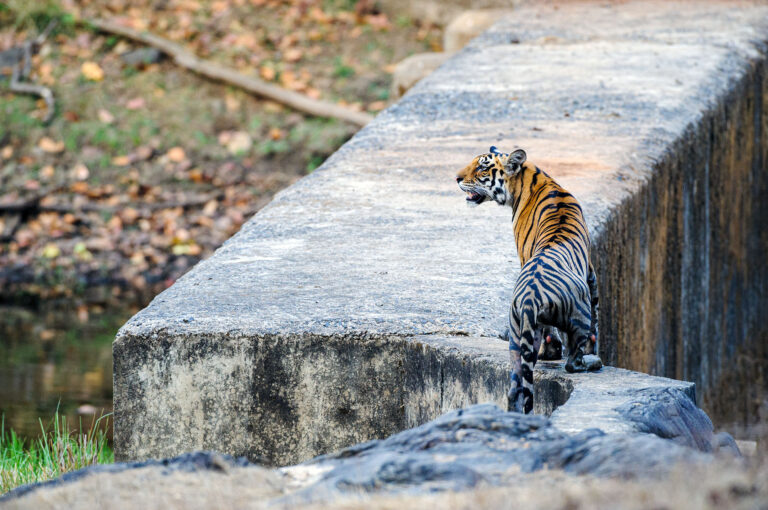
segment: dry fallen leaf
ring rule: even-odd
[[[252,140],[249,134],[244,131],[237,131],[232,133],[226,145],[228,151],[234,155],[245,153],[252,147]]]
[[[77,316],[79,321],[83,323],[87,322],[89,317],[89,314],[88,309],[86,305],[81,305],[77,307]]]
[[[146,103],[143,97],[139,97],[128,100],[126,103],[126,108],[130,110],[136,110],[144,108]]]
[[[125,155],[120,155],[122,156],[117,156],[112,159],[112,164],[116,166],[127,166],[131,164],[131,159],[130,157]]]
[[[82,181],[86,180],[89,176],[89,171],[87,167],[82,163],[78,163],[70,171],[71,175],[75,180]]]
[[[106,124],[110,124],[114,122],[115,118],[108,110],[104,109],[99,109],[97,113],[98,117],[100,121]]]
[[[46,62],[37,67],[37,73],[39,77],[40,82],[45,85],[52,85],[56,82],[52,75],[53,65],[47,62]]]
[[[188,176],[190,180],[196,183],[199,183],[203,181],[205,176],[204,175],[202,171],[198,168],[193,168],[193,169],[189,171]]]
[[[204,206],[202,211],[204,215],[209,216],[213,216],[215,213],[218,207],[218,202],[215,200],[209,200]]]
[[[87,79],[91,81],[99,81],[103,80],[104,76],[104,72],[101,68],[97,63],[91,61],[87,61],[82,64],[81,68],[81,72],[83,76]]]
[[[166,156],[170,161],[178,163],[183,161],[187,158],[185,152],[182,147],[176,147],[170,148],[166,154]]]
[[[48,137],[42,137],[38,143],[38,147],[45,152],[50,153],[60,153],[64,151],[64,141],[55,141]]]
[[[284,56],[284,60],[288,62],[296,62],[300,60],[303,56],[303,51],[299,48],[292,48],[285,51]]]
[[[228,112],[235,112],[241,109],[241,104],[239,100],[233,96],[229,94],[225,96],[225,105]]]
[[[122,220],[124,224],[129,224],[129,225],[133,223],[137,220],[139,216],[139,212],[135,209],[131,207],[126,207],[119,213]]]
[[[70,187],[70,191],[74,193],[83,194],[87,194],[89,190],[89,187],[87,183],[81,180],[72,184]]]
[[[259,70],[259,72],[261,76],[264,80],[271,81],[275,79],[276,74],[275,70],[271,67],[265,66],[261,66]]]
[[[73,252],[78,259],[84,261],[89,261],[93,259],[93,255],[87,248],[84,242],[79,242],[74,245]]]
[[[195,244],[177,244],[172,247],[172,253],[175,255],[199,255],[202,251],[199,245]]]
[[[273,140],[280,140],[284,135],[283,131],[280,128],[274,127],[270,129],[269,133],[269,137]]]
[[[58,257],[61,253],[60,249],[57,245],[52,243],[47,243],[42,251],[42,256],[46,258],[51,259]]]
[[[370,14],[365,16],[364,18],[366,22],[376,29],[382,31],[390,29],[391,25],[385,13],[381,13],[376,15]]]
[[[386,106],[386,102],[384,101],[376,101],[369,103],[368,108],[369,111],[378,111],[382,110],[387,107]]]
[[[135,154],[135,160],[140,161],[147,160],[153,156],[154,150],[152,147],[144,145],[145,146],[140,146],[136,149]]]
[[[123,223],[120,217],[116,215],[109,219],[107,223],[107,227],[111,230],[119,233],[123,228]]]
[[[40,176],[45,179],[47,180],[53,177],[55,173],[55,168],[51,165],[46,165],[40,169]]]

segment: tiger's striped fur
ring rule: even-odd
[[[598,297],[595,273],[589,260],[589,234],[580,206],[576,199],[548,175],[526,160],[526,153],[520,149],[508,154],[491,147],[490,152],[478,156],[456,176],[458,184],[467,195],[467,203],[474,206],[489,200],[512,208],[514,236],[522,268],[515,287],[509,313],[509,344],[511,361],[509,403],[510,410],[531,413],[533,406],[533,371],[543,339],[560,341],[553,327],[567,334],[569,353],[565,367],[570,373],[587,370],[582,356],[590,352],[598,334]]]

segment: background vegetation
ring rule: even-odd
[[[88,425],[99,412],[111,410],[111,341],[121,322],[233,234],[278,191],[315,169],[359,128],[343,121],[309,116],[235,88],[201,78],[148,47],[94,28],[87,20],[102,19],[163,37],[202,57],[281,88],[373,115],[388,106],[393,65],[412,53],[439,48],[440,28],[403,17],[391,19],[366,0],[0,0],[0,386],[0,414],[4,414],[0,443],[0,492],[97,462],[112,462],[107,418],[81,432],[80,421]],[[53,20],[57,23],[32,56],[28,83],[50,88],[56,101],[50,124],[44,121],[49,111],[42,98],[9,90],[21,46],[36,39]],[[39,417],[49,416],[57,409],[51,425],[42,428]]]

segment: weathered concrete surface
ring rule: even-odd
[[[232,507],[232,494],[237,494],[237,507],[296,507],[309,502],[330,503],[346,496],[367,493],[387,494],[469,490],[477,487],[508,486],[526,481],[531,473],[547,470],[546,476],[561,483],[570,483],[569,476],[641,478],[652,483],[668,475],[675,465],[683,463],[690,469],[714,462],[713,456],[653,435],[637,432],[609,433],[594,427],[570,434],[558,429],[546,417],[505,412],[493,404],[482,404],[450,412],[431,422],[380,440],[360,444],[303,464],[271,471],[227,456],[201,452],[167,460],[93,467],[69,474],[50,482],[19,488],[0,498],[0,504],[9,503],[18,508],[65,508],[69,505],[89,505],[97,502],[104,507],[144,508],[146,498],[125,492],[133,488],[135,493],[150,494],[152,506],[167,501],[172,494],[184,494],[182,501],[193,501],[223,508]],[[698,410],[682,390],[672,398],[680,407],[680,420],[693,423]],[[41,501],[55,503],[41,506]]]
[[[381,437],[434,417],[452,406],[501,398],[502,378],[477,349],[469,363],[418,351],[425,338],[447,343],[482,336],[490,345],[503,326],[517,268],[508,210],[490,206],[468,210],[455,186],[454,172],[488,145],[525,147],[530,158],[580,198],[592,232],[601,287],[602,353],[604,360],[640,369],[680,375],[702,381],[706,398],[728,378],[762,377],[763,364],[749,365],[728,353],[765,351],[764,328],[760,323],[766,266],[746,259],[767,242],[758,225],[766,206],[756,198],[765,187],[765,109],[755,107],[764,101],[766,6],[753,4],[644,2],[609,6],[582,3],[521,9],[474,41],[353,138],[320,169],[282,193],[218,251],[157,298],[123,327],[115,342],[115,446],[119,459],[170,455],[194,449],[212,449],[282,463],[294,462],[368,438]],[[765,378],[736,386],[745,395],[766,395]],[[455,376],[446,377],[447,366],[456,367]],[[734,361],[746,370],[732,372]]]

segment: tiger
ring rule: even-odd
[[[466,193],[466,204],[473,206],[495,201],[498,205],[511,207],[514,238],[521,264],[521,270],[515,285],[508,317],[508,329],[504,335],[509,342],[511,368],[508,398],[509,410],[529,414],[533,408],[533,370],[539,356],[543,359],[562,359],[562,349],[558,329],[568,337],[568,356],[564,367],[570,374],[600,367],[602,363],[585,363],[584,356],[592,353],[597,344],[599,303],[596,275],[589,257],[589,233],[581,207],[574,196],[556,183],[554,179],[527,160],[526,152],[521,148],[505,154],[492,145],[489,153],[478,155],[456,175],[456,180],[461,190]]]

